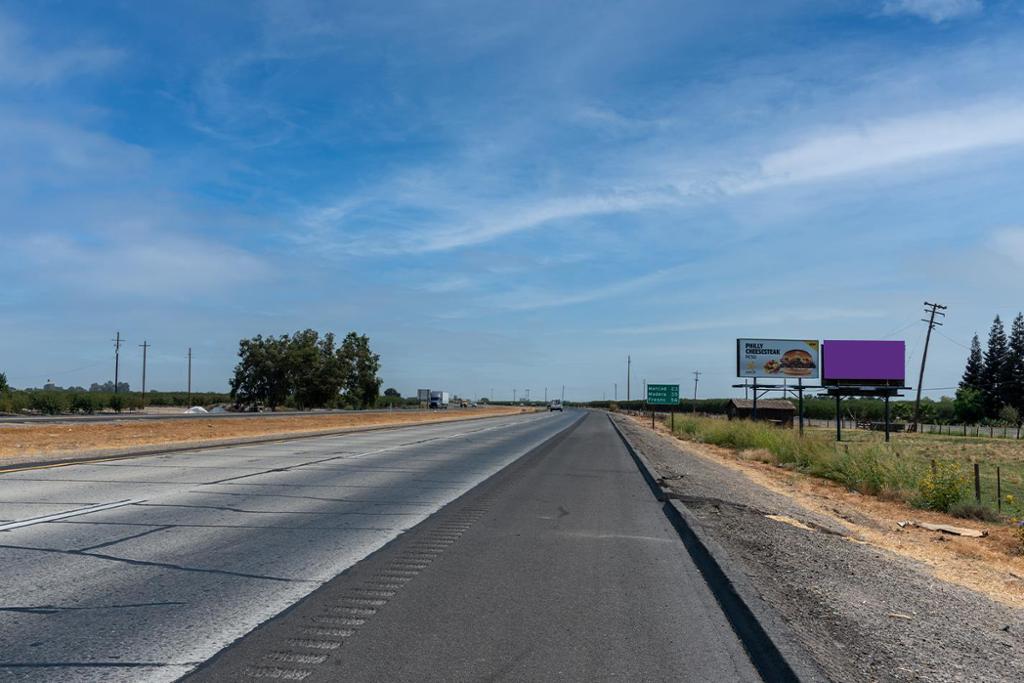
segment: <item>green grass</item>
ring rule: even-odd
[[[675,434],[681,438],[732,449],[746,457],[793,468],[804,473],[834,481],[860,493],[888,498],[937,509],[967,510],[974,504],[973,463],[979,462],[982,505],[996,509],[996,465],[1001,469],[1004,514],[1024,517],[1024,443],[999,439],[951,437],[924,434],[899,436],[887,445],[880,433],[851,430],[844,435],[847,441],[836,443],[830,429],[808,429],[802,438],[797,430],[744,420],[731,421],[711,418],[675,416]],[[932,460],[937,461],[939,477],[932,477]]]

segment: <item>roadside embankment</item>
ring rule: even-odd
[[[521,413],[523,409],[512,407],[492,407],[463,410],[410,412],[361,412],[279,416],[209,419],[199,415],[187,420],[146,421],[130,420],[98,423],[14,424],[0,426],[0,464],[16,464],[21,461],[58,459],[71,455],[93,454],[97,455],[150,447],[192,445],[198,446],[261,437],[310,435],[322,433],[378,427],[481,418]]]
[[[762,599],[787,622],[798,642],[833,681],[1024,681],[1024,660],[1019,656],[1024,640],[1024,558],[1009,555],[997,533],[982,539],[968,539],[897,525],[900,520],[941,521],[991,528],[908,507],[905,503],[863,495],[840,485],[771,464],[742,459],[736,450],[673,439],[661,423],[654,432],[648,420],[613,416],[626,436],[657,470],[663,490],[683,502],[710,537],[723,548],[733,566],[743,573]]]

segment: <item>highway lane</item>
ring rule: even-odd
[[[173,454],[0,475],[0,678],[22,680],[174,680],[259,624],[278,613],[561,431],[581,417],[580,413],[523,415]]]
[[[333,681],[756,681],[760,678],[669,520],[604,415],[592,412],[582,423],[520,460],[420,526],[324,586],[286,614],[260,627],[193,674],[187,683],[284,679],[317,683]]]

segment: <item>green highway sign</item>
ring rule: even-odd
[[[647,403],[658,405],[677,405],[679,402],[679,385],[659,384],[647,384]]]

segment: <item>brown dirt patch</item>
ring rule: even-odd
[[[700,457],[707,458],[743,473],[751,482],[788,497],[803,507],[830,518],[850,532],[851,540],[865,542],[925,563],[936,578],[981,592],[993,599],[1013,607],[1024,607],[1024,558],[1020,552],[1015,530],[1005,525],[964,520],[938,513],[915,509],[903,503],[859,494],[832,482],[752,459],[732,450],[675,438],[678,447]],[[900,528],[897,523],[909,520],[987,530],[989,536],[980,539],[957,537],[917,528]],[[634,417],[637,424],[650,429],[650,421]],[[657,432],[666,436],[672,436],[665,426],[658,424]]]
[[[388,425],[398,425],[517,414],[525,411],[512,406],[433,412],[394,412],[277,415],[237,418],[210,418],[202,416],[186,419],[164,420],[128,420],[117,422],[87,423],[52,423],[36,425],[6,425],[0,428],[0,461],[16,464],[18,460],[41,456],[77,455],[94,451],[99,452],[160,445],[199,444],[237,438],[314,433]]]

